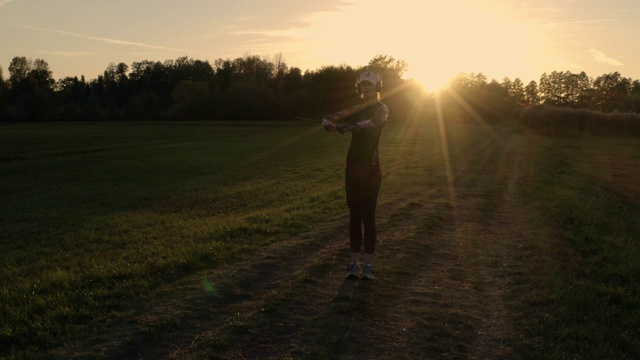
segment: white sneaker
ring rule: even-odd
[[[362,274],[362,279],[370,280],[374,280],[375,278],[371,264],[365,264]]]
[[[348,266],[346,279],[358,279],[359,277],[359,273],[358,275],[359,270],[358,265],[356,262],[351,262]]]

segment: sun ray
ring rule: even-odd
[[[270,156],[275,153],[279,150],[290,145],[297,143],[314,134],[315,134],[323,129],[318,121],[318,126],[311,127],[305,131],[300,133],[295,136],[286,139],[275,146],[258,153],[251,157],[245,159],[242,165],[247,165],[255,163],[261,160]]]
[[[410,144],[414,147],[420,146],[420,136],[421,132],[419,127],[425,125],[426,119],[421,118],[426,102],[425,94],[411,103],[410,108],[403,118],[396,118],[392,110],[390,113],[390,125],[395,127],[394,131],[397,131],[404,144]],[[407,89],[412,86],[416,86],[414,82],[408,81],[397,87],[384,92],[382,101],[395,95],[403,96],[402,91]],[[397,155],[404,150],[402,146],[392,146],[386,151],[389,151],[389,157],[395,159],[402,158]],[[412,153],[420,153],[414,149],[406,149]]]
[[[449,196],[453,210],[454,218],[454,223],[457,219],[458,210],[457,205],[456,192],[449,151],[447,136],[442,107],[440,94],[437,94],[435,100],[436,113],[437,117],[439,131],[439,135],[442,151],[445,170],[447,181],[447,187],[449,194]]]
[[[453,87],[447,89],[447,90],[463,109],[472,117],[472,119],[478,123],[488,132],[495,138],[499,138],[498,134],[492,127],[488,125],[485,119],[461,96]]]

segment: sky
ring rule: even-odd
[[[445,86],[449,79],[459,73],[483,73],[489,79],[520,78],[525,84],[532,80],[539,81],[540,75],[554,71],[586,72],[591,78],[617,71],[627,78],[640,79],[640,21],[640,1],[628,0],[314,0],[0,0],[0,65],[6,80],[11,59],[17,56],[44,60],[49,64],[55,79],[84,75],[88,80],[97,78],[110,64],[123,62],[128,65],[141,60],[163,61],[184,56],[200,60],[233,59],[249,55],[272,58],[281,53],[288,66],[313,71],[328,65],[365,66],[376,54],[387,55],[410,65],[404,78],[414,78],[431,91]]]

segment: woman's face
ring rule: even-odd
[[[360,84],[360,91],[365,99],[367,100],[369,99],[373,99],[377,97],[376,86],[370,82],[366,81],[365,81],[361,83]]]

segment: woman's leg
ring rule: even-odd
[[[362,211],[361,216],[364,227],[364,238],[365,262],[369,264],[373,264],[373,260],[377,239],[377,235],[375,219],[378,195],[381,184],[382,175],[381,168],[378,164],[377,166],[371,166],[367,169],[366,174],[363,178],[361,184],[361,203]]]
[[[361,179],[357,166],[347,164],[345,175],[345,185],[347,201],[350,215],[350,224],[349,229],[351,253],[352,261],[357,263],[359,258],[362,244],[362,201],[361,197],[362,193],[361,188]]]

